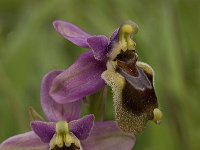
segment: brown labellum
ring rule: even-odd
[[[71,147],[66,147],[65,145],[61,148],[60,148],[57,146],[56,146],[51,150],[80,150],[79,146],[78,148],[73,142],[70,146]]]
[[[134,51],[128,50],[127,51],[121,54],[116,58],[117,62],[117,66],[118,66],[116,71],[125,78],[125,85],[122,91],[122,97],[123,105],[126,109],[132,113],[139,115],[143,113],[147,113],[149,121],[153,119],[153,110],[158,107],[157,99],[153,85],[153,81],[152,76],[144,72],[144,70],[136,65],[136,61],[137,59]]]
[[[153,85],[153,74],[150,74],[136,64],[137,60],[137,55],[134,50],[128,50],[124,52],[123,51],[117,56],[115,60],[117,63],[116,72],[120,74],[125,80],[124,85],[121,92],[121,102],[117,102],[117,105],[115,105],[116,109],[116,121],[117,119],[119,125],[124,131],[137,133],[138,132],[142,132],[148,120],[153,120],[154,116],[153,112],[155,108],[158,108],[158,104],[157,99]]]

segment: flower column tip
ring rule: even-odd
[[[132,35],[136,34],[138,31],[138,25],[134,22],[129,20],[125,22],[121,25],[119,33],[119,41],[121,45],[123,51],[124,50],[131,49],[135,50],[136,43],[131,39],[132,37]]]

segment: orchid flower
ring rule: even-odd
[[[41,89],[41,104],[44,112],[48,118],[48,122],[40,121],[35,121],[31,122],[31,127],[33,131],[28,132],[14,136],[4,141],[0,146],[0,150],[108,150],[106,149],[115,150],[131,150],[135,142],[135,138],[133,135],[122,132],[114,121],[100,122],[94,123],[94,115],[88,115],[80,119],[80,100],[75,102],[64,104],[59,104],[54,101],[49,94],[49,91],[53,80],[56,76],[60,75],[61,71],[55,71],[47,74],[43,79]]]
[[[82,48],[88,48],[90,50],[81,55],[71,66],[54,78],[50,92],[50,94],[57,103],[65,103],[74,102],[86,96],[96,92],[103,88],[106,84],[112,88],[115,111],[115,117],[118,124],[123,131],[135,133],[142,132],[148,120],[152,120],[157,124],[159,124],[162,117],[162,113],[160,110],[154,88],[154,71],[148,64],[138,61],[138,57],[135,48],[136,44],[131,38],[138,32],[138,28],[137,24],[131,21],[128,21],[123,24],[112,34],[111,38],[107,38],[106,36],[102,35],[93,36],[83,31],[76,26],[70,23],[62,21],[55,21],[53,24],[55,29],[65,38],[76,45]]]

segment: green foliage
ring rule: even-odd
[[[109,35],[124,21],[128,19],[134,20],[139,26],[139,33],[134,37],[136,40],[139,59],[150,64],[155,69],[155,84],[158,97],[164,116],[161,125],[158,126],[151,122],[147,126],[144,133],[137,136],[137,141],[135,149],[162,150],[167,150],[188,149],[193,150],[200,149],[200,121],[199,117],[200,111],[199,107],[200,87],[200,53],[199,49],[200,29],[200,15],[199,2],[196,0],[136,0],[103,0],[99,1],[87,0],[84,1],[80,0],[31,0],[27,1],[23,0],[19,1],[15,0],[1,0],[0,3],[0,120],[0,142],[10,136],[24,132],[29,130],[29,120],[28,109],[31,105],[42,114],[39,100],[40,84],[42,78],[49,70],[63,69],[67,67],[85,50],[77,47],[67,41],[54,31],[52,25],[52,21],[58,19],[66,20],[75,24],[92,34],[102,34]],[[112,99],[109,97],[109,103],[106,110],[108,118],[112,117]]]

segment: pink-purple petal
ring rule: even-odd
[[[76,101],[81,99],[86,96],[96,92],[105,86],[105,84],[101,77],[102,72],[106,70],[106,64],[96,60],[93,56],[93,55],[92,51],[88,51],[80,56],[78,60],[62,73],[57,76],[53,81],[52,86],[50,92],[50,94],[55,101],[59,103],[67,103]]]
[[[87,139],[82,141],[82,145],[83,149],[90,150],[132,150],[133,147],[135,143],[135,136],[130,134],[124,133],[118,128],[117,124],[113,121],[109,121],[107,122],[99,122],[95,123],[93,127],[90,135]]]
[[[49,150],[49,145],[45,143],[43,143],[37,135],[32,131],[30,132],[29,132],[17,135],[9,138],[3,142],[0,146],[0,150]]]
[[[35,121],[31,123],[31,127],[32,129],[35,133],[36,134],[40,137],[41,141],[45,143],[49,143],[55,133],[55,123],[51,122],[50,122]]]
[[[103,60],[106,59],[107,50],[108,44],[108,40],[106,36],[100,35],[98,36],[93,36],[87,39],[87,41],[90,47],[93,51],[95,59],[99,60]]]
[[[110,38],[110,41],[117,40],[118,36],[119,28],[117,28],[112,34]]]
[[[41,88],[41,104],[44,112],[50,122],[56,122],[60,120],[65,120],[69,122],[69,121],[78,119],[79,117],[80,119],[80,109],[81,101],[78,101],[66,104],[59,104],[55,102],[49,94],[50,89],[52,84],[52,82],[55,78],[57,76],[64,71],[53,71],[51,72],[50,72],[46,75],[44,77],[42,81]]]
[[[53,22],[53,25],[56,31],[60,33],[62,36],[76,45],[83,48],[89,48],[87,41],[87,38],[91,36],[87,33],[83,31],[78,27],[70,23],[62,21],[60,21],[58,20]]]
[[[71,121],[69,124],[70,131],[80,140],[84,140],[85,139],[89,136],[94,123],[94,116],[92,115],[89,115],[85,116],[85,117],[78,120]]]

